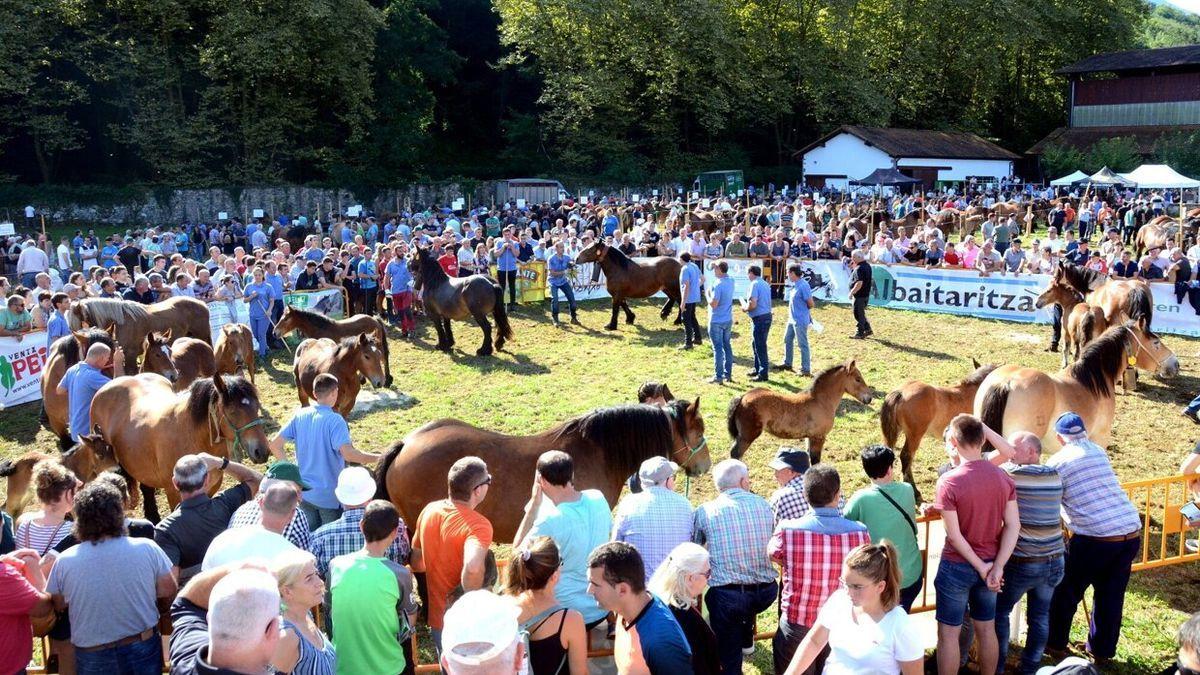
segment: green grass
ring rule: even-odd
[[[481,335],[472,325],[455,324],[459,352],[447,356],[432,349],[433,330],[420,321],[420,339],[412,343],[393,340],[392,366],[397,388],[417,398],[413,407],[376,411],[351,419],[352,436],[358,446],[379,451],[428,420],[449,416],[510,433],[532,433],[596,407],[634,400],[637,387],[646,380],[667,381],[678,398],[700,398],[714,461],[729,456],[723,415],[730,398],[750,388],[745,373],[751,359],[749,323],[739,316],[734,335],[736,386],[705,384],[712,367],[711,350],[676,351],[683,332],[658,319],[657,307],[648,302],[633,303],[639,323],[607,333],[608,303],[584,303],[579,314],[585,327],[552,328],[546,307],[521,307],[512,318],[517,340],[495,359],[474,357]],[[814,313],[826,332],[810,335],[815,371],[854,357],[878,396],[869,407],[845,398],[823,457],[841,470],[846,495],[867,483],[856,458],[861,446],[881,440],[877,415],[882,395],[911,378],[938,383],[956,382],[970,371],[970,358],[993,363],[1017,363],[1056,371],[1059,355],[1043,353],[1048,327],[880,309],[870,311],[877,340],[850,341],[853,325],[848,307],[822,304]],[[1200,389],[1196,371],[1200,341],[1168,336],[1167,343],[1179,354],[1185,375],[1167,384],[1144,376],[1139,393],[1119,396],[1111,453],[1114,466],[1123,481],[1172,474],[1196,439],[1196,428],[1178,416],[1178,409]],[[1174,632],[1190,611],[1200,607],[1200,583],[1191,565],[1136,574],[1130,588],[1116,673],[1142,673],[1160,669],[1173,659]],[[31,449],[53,452],[51,435],[39,427],[37,403],[0,412],[0,456],[13,456]],[[288,354],[274,352],[272,363],[258,375],[260,391],[272,432],[297,404]],[[767,461],[781,441],[764,435],[746,455],[755,491],[766,495],[775,487]],[[927,438],[916,457],[915,474],[924,495],[932,494],[936,466],[945,459],[939,443]],[[770,672],[770,644],[762,642],[747,672]],[[770,387],[795,392],[811,382],[787,373],[772,381]],[[783,308],[777,307],[770,351],[776,360],[781,354]],[[691,500],[696,504],[714,496],[711,480],[692,481]],[[1076,624],[1081,640],[1086,629],[1081,613]],[[761,628],[774,626],[774,616],[763,616]]]

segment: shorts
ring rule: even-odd
[[[938,623],[950,626],[961,626],[969,603],[971,619],[982,622],[995,620],[997,593],[987,589],[986,582],[969,563],[963,562],[949,561],[943,558],[939,564],[934,583],[936,594],[936,619]]]

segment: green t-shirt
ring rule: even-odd
[[[6,307],[0,310],[0,324],[6,330],[12,331],[31,328],[32,324],[31,314],[26,310],[19,312],[13,312]]]
[[[334,646],[338,653],[337,672],[341,675],[355,675],[363,673],[398,673],[404,670],[406,664],[400,641],[402,623],[399,614],[413,609],[411,598],[411,577],[406,569],[387,559],[367,556],[363,550],[337,557],[330,562],[330,581]]]
[[[500,235],[500,228],[501,222],[499,218],[493,216],[485,219],[486,231],[486,235],[490,237],[495,237]]]
[[[846,518],[860,522],[867,526],[872,543],[878,544],[883,539],[889,540],[897,550],[900,559],[901,587],[907,587],[916,582],[922,572],[922,560],[916,537],[908,520],[878,491],[883,490],[916,521],[915,490],[907,483],[896,481],[880,487],[872,486],[856,491],[847,504],[844,513]]]

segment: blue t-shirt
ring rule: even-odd
[[[683,303],[699,303],[702,297],[700,289],[701,281],[701,277],[699,269],[695,263],[689,262],[683,264],[679,279],[681,294],[686,284],[690,284],[687,296],[683,298]]]
[[[619,224],[619,219],[614,215],[609,215],[605,217],[603,225],[603,232],[606,237],[614,234],[618,228]]]
[[[264,318],[268,316],[268,309],[274,296],[274,292],[270,284],[265,281],[260,283],[250,283],[243,290],[244,296],[248,296],[254,293],[260,294],[252,300],[246,300],[249,307],[249,316],[253,318]]]
[[[274,293],[273,298],[276,300],[281,300],[283,296],[284,290],[283,276],[277,273],[275,274],[265,274],[265,280],[271,287]]]
[[[354,236],[358,233],[355,229],[348,226],[344,226],[341,232],[340,238],[342,244],[353,242]]]
[[[749,297],[755,301],[755,309],[748,313],[752,318],[771,314],[771,293],[769,284],[764,279],[758,278],[751,283]]]
[[[594,489],[581,491],[581,498],[573,502],[565,502],[556,506],[547,505],[530,532],[530,536],[547,536],[554,540],[561,557],[561,578],[555,589],[555,597],[558,603],[581,613],[586,624],[596,621],[607,614],[587,592],[587,559],[592,550],[610,539],[612,524],[611,510],[602,493]]]
[[[303,492],[302,500],[320,508],[337,508],[341,505],[334,493],[338,476],[347,464],[340,451],[341,447],[351,443],[349,429],[345,419],[329,406],[314,404],[297,412],[279,433],[281,437],[296,444],[296,457],[302,478],[312,489]]]
[[[561,287],[569,284],[569,277],[565,274],[569,269],[572,262],[570,256],[554,254],[550,257],[547,262],[548,271],[560,271],[565,273],[561,276],[549,276],[549,284],[552,286]]]
[[[712,288],[712,299],[717,301],[717,306],[710,308],[710,323],[729,323],[733,321],[732,311],[734,296],[734,282],[732,278],[726,276],[718,279]]]
[[[68,392],[68,400],[70,432],[73,440],[78,441],[81,433],[91,433],[90,414],[90,406],[97,391],[111,380],[100,371],[83,361],[70,367],[63,376],[62,385]]]
[[[627,625],[622,618],[620,628],[626,633],[633,644],[631,650],[634,656],[640,655],[650,675],[686,675],[694,673],[690,647],[681,628],[668,607],[657,597],[652,596],[651,601],[642,612]],[[635,662],[630,664],[633,672],[642,671],[641,664]],[[616,642],[622,642],[619,635]]]
[[[305,260],[311,260],[320,263],[325,256],[324,251],[319,248],[315,248],[307,251],[304,255]]]
[[[495,258],[498,271],[517,271],[517,257],[515,252],[519,246],[518,242],[501,239],[496,242],[493,251],[493,257]]]
[[[377,279],[378,274],[376,262],[363,258],[358,262],[357,269],[358,280],[360,289],[368,290],[372,290],[376,288],[378,284]]]
[[[71,334],[68,322],[65,317],[59,311],[54,311],[47,323],[47,351],[50,347],[57,339]]]
[[[806,280],[801,278],[793,287],[789,301],[789,311],[791,322],[800,327],[805,327],[811,323],[810,310],[808,306],[808,301],[812,296],[811,288]]]
[[[114,268],[118,263],[115,257],[119,249],[113,245],[109,244],[104,246],[101,252],[103,268]]]
[[[386,267],[386,272],[390,279],[390,287],[389,292],[394,295],[400,293],[411,291],[410,284],[412,280],[410,271],[405,263],[394,258]]]

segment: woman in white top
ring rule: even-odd
[[[831,649],[822,673],[829,675],[868,673],[918,675],[924,671],[924,652],[920,633],[915,623],[898,603],[900,589],[897,552],[890,542],[883,540],[877,545],[867,544],[853,549],[844,560],[840,588],[822,606],[815,624],[800,644],[785,674],[797,675],[807,669],[827,645]]]

